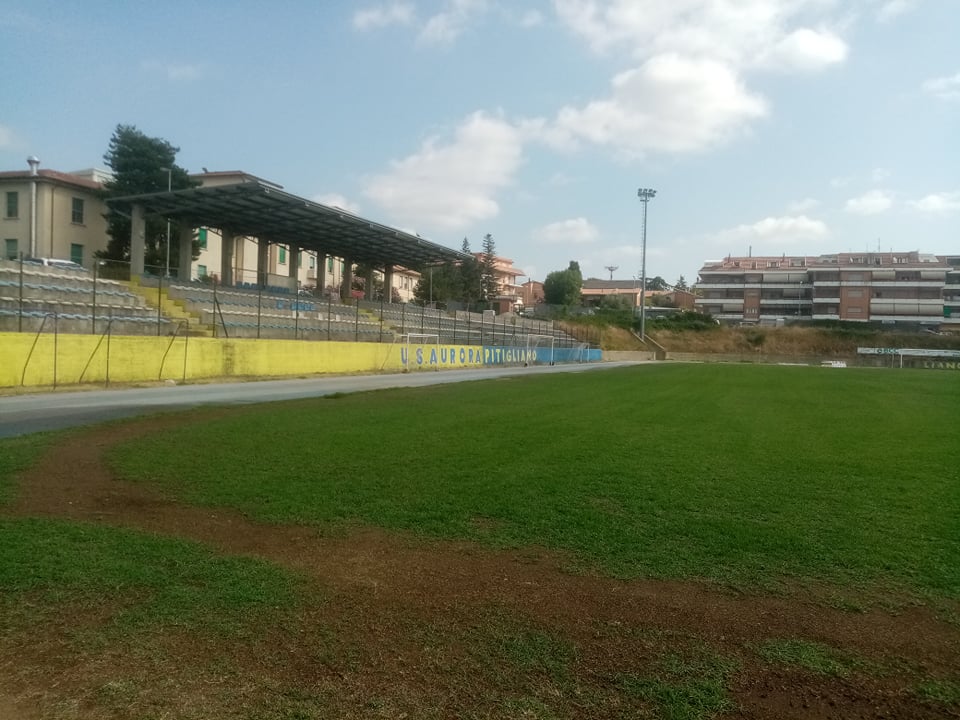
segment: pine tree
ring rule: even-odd
[[[134,126],[118,124],[103,159],[113,173],[113,178],[104,184],[104,194],[107,199],[133,195],[166,191],[168,187],[168,167],[170,187],[175,190],[193,187],[199,184],[189,178],[186,170],[176,165],[175,159],[179,149],[163,139],[148,137]],[[131,225],[129,217],[110,211],[107,215],[109,240],[106,250],[97,254],[102,258],[126,261],[130,259],[130,243]],[[159,266],[164,263],[166,254],[166,220],[149,214],[145,219],[145,266]],[[174,223],[171,227],[171,264],[175,267],[179,259],[179,227]]]

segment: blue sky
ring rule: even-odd
[[[0,2],[0,52],[5,70],[0,86],[0,170],[26,168],[26,155],[37,154],[43,167],[67,171],[99,165],[116,124],[132,124],[181,148],[177,162],[189,170],[243,170],[283,185],[287,190],[458,248],[465,236],[478,251],[484,234],[493,234],[499,252],[536,280],[576,259],[587,276],[633,278],[641,273],[641,214],[637,188],[656,188],[648,216],[647,275],[692,281],[705,260],[731,255],[810,254],[883,248],[960,254],[960,3],[955,0],[562,0],[535,2],[468,0],[324,2],[80,2],[35,0],[30,3]]]

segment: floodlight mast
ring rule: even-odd
[[[641,340],[645,342],[645,308],[646,278],[646,245],[647,223],[647,209],[648,203],[656,194],[656,190],[648,188],[640,188],[637,192],[638,197],[643,204],[642,239],[642,258],[640,298],[641,302],[640,307]]]

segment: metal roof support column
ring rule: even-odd
[[[343,276],[340,291],[340,296],[342,300],[351,297],[353,274],[353,263],[352,259],[348,257],[343,257]]]
[[[143,205],[136,203],[131,206],[131,217],[130,268],[131,278],[142,276],[144,271],[145,243],[145,215]]]
[[[322,297],[324,293],[326,286],[327,258],[326,254],[321,251],[317,251],[316,268],[316,285],[314,294],[318,297]]]
[[[301,249],[291,243],[288,247],[288,276],[293,281],[291,289],[295,290],[299,290],[299,274]]]
[[[261,238],[257,238],[258,255],[257,256],[257,285],[265,288],[268,284],[269,266],[269,242]]]
[[[231,286],[234,284],[233,279],[233,265],[236,240],[234,233],[226,229],[222,229],[221,256],[221,270],[220,284],[223,286]]]
[[[388,264],[384,267],[383,290],[383,294],[384,302],[388,303],[392,303],[393,292],[392,292],[394,276],[394,265]]]
[[[365,279],[365,299],[372,302],[375,298],[374,279],[374,268],[369,265]]]
[[[182,282],[189,282],[192,278],[193,244],[194,231],[192,226],[186,222],[179,225],[179,246],[177,278]]]

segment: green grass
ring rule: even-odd
[[[34,462],[50,444],[54,436],[50,434],[34,434],[24,436],[4,439],[0,440],[0,507],[12,500],[14,489],[14,479],[18,473],[24,470]]]
[[[38,612],[55,613],[61,608],[96,610],[103,606],[110,614],[109,632],[126,633],[155,628],[215,631],[229,634],[242,633],[255,626],[264,612],[279,614],[296,606],[301,581],[294,575],[260,560],[218,556],[198,543],[153,536],[139,532],[66,521],[0,518],[0,602],[10,610],[7,623],[26,625],[39,619],[29,617],[32,608]]]
[[[651,676],[621,675],[618,682],[622,690],[651,704],[657,709],[657,717],[667,720],[701,720],[735,708],[727,692],[727,682],[738,667],[735,662],[722,657],[702,652],[699,657],[687,657],[675,654],[669,654],[662,658],[656,672]]]
[[[772,639],[763,643],[758,649],[758,653],[762,658],[781,665],[801,667],[814,673],[830,676],[845,676],[858,667],[865,667],[865,664],[843,653],[822,644],[800,640]]]
[[[936,680],[927,682],[919,686],[916,691],[917,695],[925,699],[934,701],[944,705],[960,707],[960,682],[945,680]]]
[[[466,538],[503,546],[540,545],[568,552],[574,561],[622,577],[701,577],[738,585],[773,585],[787,577],[960,598],[960,486],[960,384],[957,373],[726,365],[665,365],[569,375],[525,377],[430,388],[387,391],[249,408],[215,421],[183,427],[114,448],[111,461],[127,477],[156,483],[190,503],[233,507],[264,521],[323,525],[365,523],[441,537]]]

